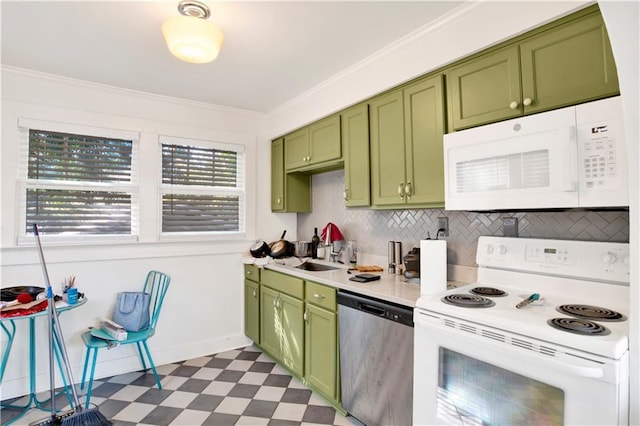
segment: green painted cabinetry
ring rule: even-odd
[[[336,290],[323,285],[307,281],[305,285],[305,311],[304,315],[305,325],[305,354],[304,377],[308,384],[327,398],[335,402],[339,401],[338,376],[339,368]]]
[[[304,303],[302,299],[303,289],[303,281],[293,277],[264,269],[262,276],[262,282],[260,288],[260,346],[282,365],[298,376],[303,377],[304,355],[303,351],[304,339]]]
[[[307,212],[311,211],[311,179],[308,175],[293,173],[286,173],[284,166],[284,138],[280,138],[273,141],[271,147],[271,210],[274,212]]]
[[[450,130],[457,130],[520,116],[563,107],[618,94],[619,90],[616,68],[603,20],[597,8],[592,7],[570,18],[535,31],[507,46],[473,58],[446,71]]]
[[[372,205],[377,208],[428,207],[441,207],[444,202],[443,162],[442,139],[444,132],[444,100],[442,75],[436,75],[419,81],[374,99],[370,103],[371,173],[371,185]]]
[[[344,157],[345,180],[344,195],[345,202],[347,207],[362,206],[370,206],[370,172],[369,123],[368,104],[364,103],[344,111],[341,115],[341,127]]]
[[[340,127],[340,115],[334,115],[318,121],[306,127],[292,133],[284,137],[285,163],[285,171],[305,171],[312,170],[319,166],[324,166],[329,167],[342,160],[342,153]]]
[[[260,269],[253,265],[244,265],[244,273],[245,277],[244,284],[244,319],[245,335],[256,343],[260,344]]]

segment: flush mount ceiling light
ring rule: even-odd
[[[162,31],[169,50],[176,57],[184,61],[192,63],[207,63],[215,60],[219,53],[224,40],[224,36],[221,30],[209,21],[210,11],[207,5],[197,0],[183,0],[178,5],[178,10],[181,15],[169,19],[162,25]]]

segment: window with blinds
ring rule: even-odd
[[[37,223],[43,234],[82,235],[132,235],[135,230],[132,224],[132,208],[134,189],[132,178],[132,168],[134,138],[125,139],[30,128],[22,130],[28,138],[28,148],[24,194],[25,218],[26,233],[32,233],[32,224]],[[106,129],[94,129],[97,133],[101,131],[108,133]]]
[[[197,141],[166,137],[161,137],[162,167],[162,233],[235,233],[244,231],[244,204],[245,196],[244,173],[244,147],[239,145],[220,144],[203,141]]]

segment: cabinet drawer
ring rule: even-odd
[[[268,286],[273,289],[289,295],[299,299],[304,299],[304,291],[303,280],[301,279],[270,270],[266,269],[262,271],[261,278],[261,283]]]
[[[260,282],[260,268],[254,265],[249,264],[245,264],[244,267],[244,274],[245,278],[251,280],[255,282]]]
[[[336,311],[336,289],[313,282],[306,281],[305,301],[332,311]]]

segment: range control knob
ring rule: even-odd
[[[492,254],[494,252],[494,248],[491,244],[487,244],[489,245],[486,245],[485,250],[487,254]]]
[[[617,261],[617,257],[614,253],[610,252],[608,252],[602,255],[602,260],[604,264],[610,265],[615,264]]]
[[[504,245],[500,244],[498,247],[498,250],[499,254],[503,255],[506,254],[507,250],[507,247]]]

